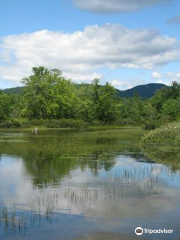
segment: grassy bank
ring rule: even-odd
[[[47,120],[39,119],[41,120],[34,119],[36,120],[18,119],[11,119],[0,123],[0,127],[1,129],[6,128],[4,129],[17,128],[30,128],[34,127],[43,128],[73,128],[71,129],[87,128],[89,125],[90,124],[82,120],[73,119],[69,119],[51,120]]]
[[[112,123],[107,125],[107,124],[101,121],[96,120],[89,122],[79,119],[67,119],[63,118],[58,120],[59,119],[35,119],[31,120],[24,118],[14,118],[4,121],[0,122],[0,129],[14,129],[23,128],[23,129],[36,127],[40,128],[61,129],[83,129],[92,128],[107,127],[112,128],[110,127],[116,128],[128,126],[126,127],[139,127],[140,124],[138,125],[134,123],[134,122],[128,119],[115,122]]]
[[[180,144],[180,122],[175,122],[177,123],[172,123],[161,127],[156,129],[156,130],[151,131],[142,138],[141,143],[142,146],[150,144],[163,144],[176,145]]]

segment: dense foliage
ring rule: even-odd
[[[32,75],[22,80],[24,85],[23,92],[19,94],[7,94],[0,92],[0,125],[6,127],[26,125],[43,125],[54,127],[72,127],[85,126],[89,124],[95,125],[100,124],[135,124],[144,125],[146,129],[152,129],[166,123],[180,119],[180,84],[176,82],[172,83],[171,87],[163,88],[156,92],[152,98],[143,100],[136,92],[132,98],[125,98],[119,97],[117,90],[107,82],[104,86],[100,85],[99,79],[94,79],[90,85],[85,84],[77,85],[66,79],[62,75],[61,71],[57,70],[58,69],[49,70],[43,67],[33,67]]]
[[[151,131],[146,135],[142,138],[141,145],[143,146],[149,144],[174,144],[179,145],[180,143],[180,123],[176,122],[178,123],[170,123],[166,125],[160,127],[155,130]]]

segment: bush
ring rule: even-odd
[[[142,146],[148,144],[170,144],[174,145],[178,144],[179,146],[180,142],[180,123],[171,123],[173,124],[169,124],[156,129],[156,130],[151,131],[146,135],[142,138],[141,143]]]
[[[17,128],[22,127],[22,126],[21,122],[17,119],[10,119],[12,120],[8,120],[4,122],[0,123],[0,127],[3,128]]]
[[[91,125],[94,126],[100,126],[105,125],[105,123],[101,121],[97,120],[95,120],[91,122]]]
[[[46,127],[53,128],[84,128],[88,127],[88,123],[83,121],[84,120],[68,119],[61,119],[59,120],[46,120],[44,124]]]
[[[156,121],[146,121],[143,126],[144,129],[147,130],[155,130],[158,126],[159,128],[159,123]]]
[[[125,118],[118,120],[113,124],[116,125],[137,125],[137,123],[133,120],[129,118]]]
[[[45,120],[41,119],[32,119],[34,120],[29,120],[29,124],[33,126],[42,126],[43,125]]]

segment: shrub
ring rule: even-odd
[[[88,123],[83,121],[84,120],[68,119],[61,119],[59,120],[46,120],[44,124],[46,127],[53,128],[84,128],[88,127]]]
[[[147,130],[153,130],[157,128],[158,126],[159,128],[159,123],[156,121],[146,121],[143,126],[144,129]]]
[[[12,120],[8,120],[4,122],[0,123],[0,127],[3,128],[18,128],[22,126],[21,122],[17,119],[10,119]]]
[[[42,119],[32,119],[34,120],[29,120],[29,124],[33,126],[42,126],[44,122],[44,120]]]
[[[125,118],[118,120],[113,124],[118,125],[133,125],[137,124],[135,121],[129,118]]]
[[[149,132],[148,134],[143,137],[141,141],[141,145],[152,144],[179,144],[180,142],[180,123],[173,123],[161,127]]]
[[[105,125],[105,123],[101,121],[97,120],[95,120],[91,122],[91,125],[94,126],[100,126]]]

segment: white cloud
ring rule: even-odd
[[[179,80],[180,80],[180,73],[176,73],[175,77]]]
[[[73,0],[76,6],[81,9],[84,10],[86,10],[98,13],[104,13],[121,12],[125,12],[134,11],[151,6],[160,3],[171,2],[174,0]]]
[[[169,73],[165,74],[165,78],[169,79],[171,82],[174,81],[178,81],[179,83],[180,79],[180,72],[175,73],[177,72],[167,72]]]
[[[162,81],[164,80],[159,80],[155,82],[157,83],[166,84]],[[168,83],[167,85],[169,85]]]
[[[157,79],[157,81],[155,82],[159,83],[163,83],[167,85],[169,85],[174,81],[180,82],[180,73],[178,72],[169,72],[162,74],[158,73],[156,74],[160,74],[158,75],[162,77],[156,78],[154,76],[154,79]],[[152,73],[152,77],[153,79],[153,74]]]
[[[112,86],[117,87],[123,86],[126,85],[126,82],[121,81],[117,80],[111,80],[110,82]]]
[[[23,77],[28,76],[31,72],[31,68],[35,66],[44,66],[50,68],[57,68],[63,71],[64,76],[69,77],[78,82],[82,81],[86,82],[96,77],[102,77],[102,75],[97,72],[104,68],[114,69],[125,68],[137,68],[154,69],[157,67],[162,66],[172,61],[178,60],[180,56],[180,46],[178,41],[174,38],[161,35],[157,30],[147,29],[129,29],[119,25],[113,25],[107,24],[107,25],[100,27],[96,25],[86,27],[84,31],[79,31],[72,33],[53,32],[45,30],[37,32],[8,36],[1,39],[1,43],[0,62],[2,63],[0,67],[0,76],[2,80],[11,81],[18,83]]]
[[[123,90],[131,88],[136,85],[137,85],[137,81],[138,83],[137,79],[125,80],[127,81],[121,81],[117,79],[113,79],[115,80],[110,80],[109,83],[114,87],[118,89]]]
[[[153,72],[152,74],[152,78],[155,79],[161,79],[162,77],[162,75],[161,74],[157,72]]]

